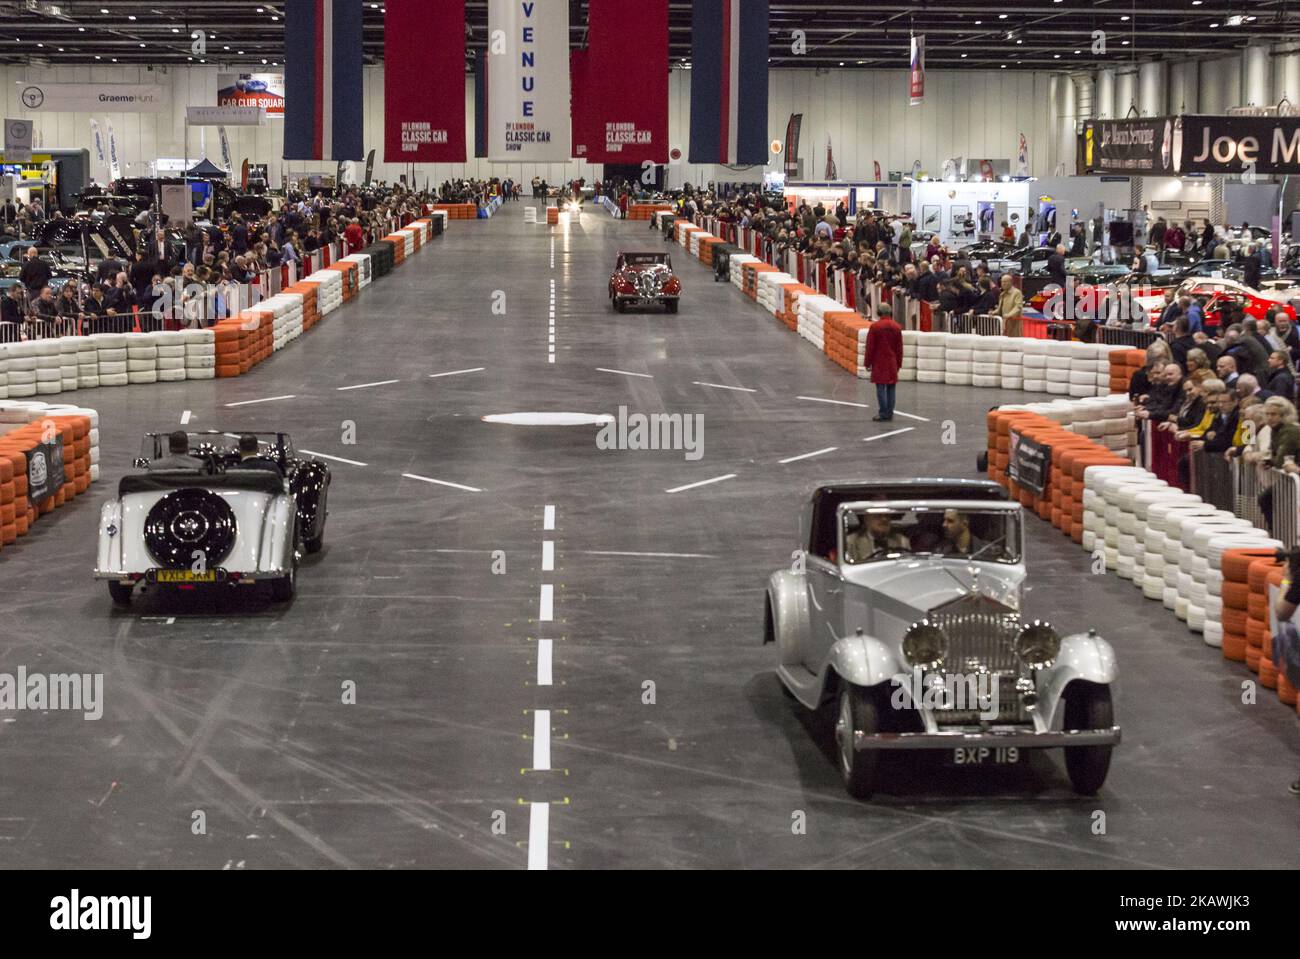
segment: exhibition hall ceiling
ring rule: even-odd
[[[821,3],[810,0],[771,2],[771,61],[773,68],[901,68],[907,65],[910,33],[924,34],[929,68],[1086,69],[1140,60],[1214,56],[1231,53],[1251,41],[1300,45],[1300,6],[1285,0],[1158,0],[1142,6],[1128,0],[1024,0],[996,3],[985,0],[945,0],[924,4],[868,0],[856,3]],[[0,62],[179,64],[279,65],[283,60],[283,4],[252,0],[95,0],[81,3],[56,0],[0,0]],[[689,67],[692,8],[689,0],[670,2],[670,58],[675,68]],[[365,50],[368,63],[383,60],[384,3],[365,1]],[[471,48],[486,41],[487,0],[467,0],[467,33]],[[585,44],[586,2],[571,0],[571,44],[577,48]],[[191,50],[190,31],[202,29],[209,34],[206,55]]]

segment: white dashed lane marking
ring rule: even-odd
[[[553,639],[539,639],[538,644],[537,680],[539,686],[552,686]]]
[[[814,457],[837,450],[837,447],[829,447],[823,449],[782,459],[777,462],[780,464],[786,464]]]
[[[450,371],[441,373],[429,374],[429,378],[436,378],[478,372],[485,370],[484,366],[483,367],[473,368]]]
[[[871,405],[867,403],[849,403],[849,400],[833,400],[823,399],[818,396],[797,396],[793,399],[805,399],[810,403],[832,403],[840,407],[858,407],[858,409],[871,409]]]
[[[533,751],[532,770],[545,771],[551,769],[550,748],[551,731],[550,726],[550,709],[539,709],[534,712]]]
[[[676,493],[735,478],[737,474],[732,473],[697,482],[666,490],[665,493]]]
[[[190,422],[191,416],[191,410],[184,410],[180,421],[182,425],[186,425]]]
[[[338,462],[359,467],[365,467],[369,464],[363,462],[300,448],[299,452],[312,456],[318,457],[322,459]]]
[[[646,378],[655,378],[650,374],[608,368],[596,368],[597,371],[628,376]]]
[[[699,385],[712,388],[716,388],[737,391],[756,393],[756,389],[710,383],[698,381],[693,381],[693,385]]]
[[[924,422],[930,422],[929,418],[896,410],[895,409],[894,415],[919,421]]]
[[[550,584],[542,584],[540,588],[539,601],[539,609],[538,618],[539,622],[548,622],[552,620],[553,616],[553,586]]]
[[[336,388],[337,391],[347,391],[373,387],[378,386],[387,385],[399,382],[401,381],[397,379],[391,379],[389,380],[373,382]]]
[[[554,543],[551,539],[543,541],[542,564],[542,570],[546,572],[554,571]]]
[[[293,393],[288,395],[284,395],[252,400],[242,401],[224,404],[228,408],[233,407],[237,407],[245,405],[250,405],[268,402],[296,398]]]
[[[863,438],[863,441],[869,442],[882,439],[912,431],[916,428],[908,427],[892,431]]]
[[[482,492],[482,490],[474,487],[436,479],[423,476],[417,474],[403,473],[403,477],[431,484],[440,485],[471,492]]]
[[[528,848],[528,869],[546,871],[548,867],[549,826],[549,803],[531,803]]]
[[[554,505],[546,505],[544,508],[544,530],[553,530],[555,527],[555,509]]]

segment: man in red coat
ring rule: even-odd
[[[892,319],[892,310],[888,304],[881,304],[878,309],[878,319],[869,327],[865,348],[865,365],[870,371],[872,380],[876,388],[879,411],[872,419],[876,422],[887,422],[893,420],[896,386],[903,356],[903,344],[900,326]]]

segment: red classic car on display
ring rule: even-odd
[[[677,313],[681,286],[680,280],[674,275],[669,254],[664,252],[619,252],[609,284],[609,294],[614,310],[623,313],[628,306],[663,305],[669,313]]]

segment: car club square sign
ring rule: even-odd
[[[1051,447],[1029,439],[1013,429],[1010,434],[1008,466],[1008,475],[1015,483],[1041,496],[1046,488],[1051,459]]]

